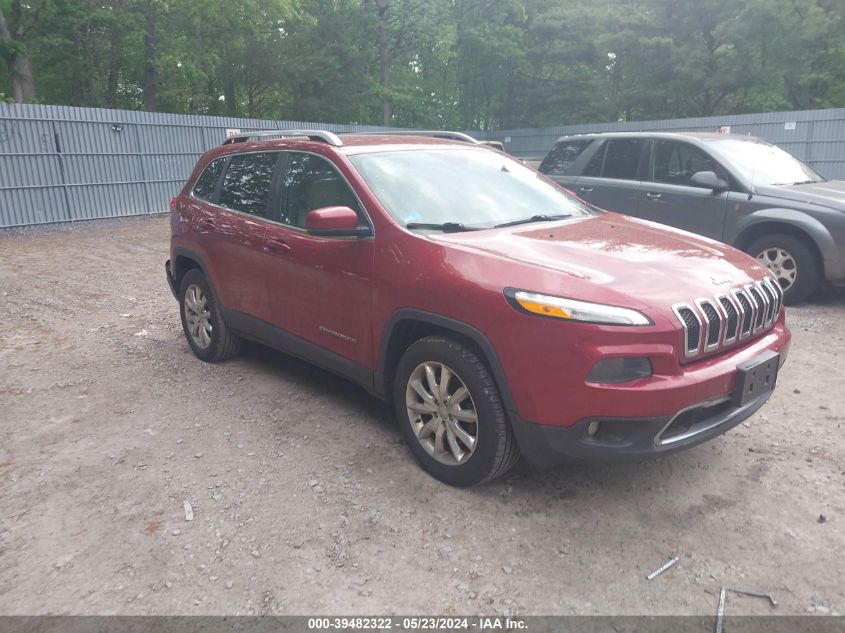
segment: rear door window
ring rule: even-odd
[[[273,178],[274,169],[278,161],[279,152],[263,152],[234,155],[231,159],[225,174],[219,198],[219,205],[241,212],[260,217],[267,217],[267,210]]]
[[[575,161],[584,151],[590,144],[593,141],[585,139],[574,141],[563,141],[556,144],[543,161],[540,166],[539,171],[544,174],[554,176],[570,175],[570,168]]]
[[[633,180],[637,179],[639,161],[645,141],[641,139],[611,139],[608,143],[602,171],[602,177],[616,179]]]
[[[722,176],[723,172],[715,160],[698,148],[688,144],[674,141],[659,140],[654,142],[652,170],[652,180],[656,182],[688,186],[694,186],[689,182],[693,174],[703,171],[712,171]]]
[[[198,198],[206,201],[213,202],[220,176],[229,157],[222,157],[214,160],[208,164],[196,182],[193,189],[193,195]]]
[[[604,158],[607,146],[606,142],[600,140],[600,145],[584,169],[582,175],[588,177],[600,177],[601,175]]]

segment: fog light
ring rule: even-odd
[[[594,366],[587,379],[588,382],[597,383],[614,383],[625,382],[651,376],[653,372],[652,366],[648,357],[621,357],[619,358],[608,358],[598,361]]]
[[[601,424],[598,420],[594,420],[588,425],[587,432],[590,437],[594,437],[597,433]]]

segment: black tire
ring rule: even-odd
[[[395,372],[393,400],[396,415],[407,444],[425,471],[446,484],[459,487],[467,487],[490,481],[507,473],[519,461],[519,450],[508,421],[498,388],[487,366],[476,354],[460,343],[441,336],[431,336],[413,343],[404,353]],[[406,403],[406,395],[413,372],[426,362],[446,365],[468,391],[476,416],[476,443],[465,462],[451,465],[442,463],[429,454],[414,431]]]
[[[206,362],[217,362],[225,360],[239,354],[241,347],[241,340],[229,330],[223,318],[212,290],[204,274],[199,269],[191,269],[182,278],[179,291],[180,314],[184,334],[191,349],[196,357]],[[186,291],[192,286],[199,287],[204,295],[212,329],[208,345],[203,347],[195,341],[189,330],[186,313]]]
[[[821,272],[818,260],[812,248],[804,239],[788,234],[776,234],[772,233],[756,239],[745,249],[747,253],[759,260],[770,268],[775,276],[779,278],[789,272],[794,272],[794,279],[789,287],[784,290],[784,302],[788,305],[794,305],[804,301],[819,287],[821,280]],[[794,268],[777,270],[771,263],[772,256],[777,250],[782,250],[790,255],[794,263]],[[767,253],[771,255],[767,258],[762,256]],[[785,283],[781,282],[782,288]]]

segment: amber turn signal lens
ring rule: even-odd
[[[520,306],[529,312],[541,315],[566,319],[571,319],[573,315],[562,307],[538,302],[523,298],[517,297],[516,299]]]

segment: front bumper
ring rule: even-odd
[[[735,406],[729,398],[697,404],[682,410],[673,416],[642,418],[584,418],[571,427],[556,427],[536,424],[512,418],[512,426],[524,457],[532,464],[539,467],[548,467],[567,461],[637,461],[678,452],[709,440],[740,424],[763,406],[773,393],[769,391],[741,406]],[[592,436],[589,431],[591,423],[597,423],[598,431]]]

